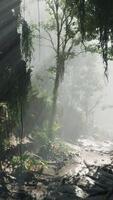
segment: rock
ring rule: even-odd
[[[61,187],[57,190],[62,193],[74,194],[75,192],[75,187],[71,185],[68,184],[60,186]]]

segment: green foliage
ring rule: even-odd
[[[60,129],[60,127],[58,123],[56,122],[54,122],[54,123],[51,130],[52,134],[50,134],[49,126],[48,128],[49,123],[48,121],[44,121],[43,126],[43,127],[39,129],[40,128],[35,128],[37,129],[33,130],[32,134],[31,134],[33,138],[35,141],[39,146],[48,145],[50,141],[51,141],[55,138],[58,133]]]
[[[49,123],[50,115],[52,107],[52,103],[51,96],[47,94],[43,93],[42,86],[38,91],[34,90],[30,90],[27,101],[27,109],[26,113],[24,117],[24,130],[27,134],[27,135],[31,137],[38,147],[40,147],[44,145],[48,145],[49,141],[53,139],[57,134],[59,131],[59,127],[58,123],[55,122],[52,127],[52,133],[50,136]]]
[[[24,170],[34,170],[38,169],[39,166],[43,166],[43,167],[45,166],[46,168],[47,164],[45,161],[44,161],[40,159],[40,157],[33,155],[35,154],[30,154],[26,152],[26,153],[21,156],[22,157],[18,156],[13,156],[13,157],[11,161],[11,162],[13,169],[15,169],[21,167],[22,164],[23,171]]]
[[[48,146],[43,146],[41,149],[40,153],[45,159],[58,160],[64,160],[68,154],[68,149],[66,145],[60,140],[62,139],[58,140],[60,139],[55,139],[55,140],[49,143]]]
[[[48,132],[47,128],[46,130],[41,129],[43,130],[37,130],[37,129],[33,131],[32,134],[33,139],[41,146],[43,145],[47,145],[49,141],[48,134],[47,130]]]
[[[30,90],[28,97],[27,103],[26,108],[27,106],[27,110],[24,118],[25,132],[27,132],[29,136],[32,132],[33,135],[38,134],[38,132],[43,132],[42,130],[44,129],[44,134],[45,132],[45,128],[42,127],[46,126],[46,122],[49,117],[51,107],[51,103],[48,96],[42,93],[42,89],[38,91],[38,92],[34,90]]]
[[[91,40],[97,40],[98,42],[98,49],[100,49],[100,53],[102,54],[104,63],[105,63],[105,73],[107,77],[107,73],[108,61],[110,58],[111,60],[113,55],[111,49],[112,49],[113,37],[113,1],[111,0],[108,1],[104,0],[86,0],[88,1],[82,0],[76,0],[78,1],[71,0],[67,0],[68,5],[70,9],[74,9],[77,10],[77,14],[76,12],[74,13],[77,18],[79,23],[80,31],[82,35],[83,42]]]
[[[37,36],[35,35],[36,27],[33,25],[29,26],[27,22],[24,20],[22,22],[22,54],[24,55],[26,63],[27,62],[31,62],[32,56],[34,50],[33,43],[33,38]]]

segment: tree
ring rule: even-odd
[[[56,65],[53,69],[55,72],[55,79],[53,91],[53,101],[51,117],[50,122],[50,130],[53,123],[56,110],[56,106],[57,100],[58,90],[60,81],[62,81],[64,73],[66,60],[67,60],[77,54],[73,51],[74,46],[78,46],[80,43],[80,37],[78,25],[77,21],[75,15],[74,17],[73,9],[68,9],[67,2],[66,0],[47,0],[46,3],[47,3],[50,19],[48,24],[44,25],[44,30],[45,30],[47,34],[49,39],[48,39],[51,43],[53,49],[55,53],[56,61],[55,65]],[[54,33],[54,37],[53,35]]]
[[[113,59],[113,1],[111,0],[106,1],[106,0],[81,0],[75,0],[77,1],[71,0],[67,0],[67,3],[70,9],[73,9],[74,6],[75,10],[75,16],[76,14],[76,8],[78,11],[78,20],[81,34],[82,34],[82,42],[94,40],[95,42],[95,49],[101,52],[105,66],[105,74],[107,77],[108,61],[109,59]]]

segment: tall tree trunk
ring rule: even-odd
[[[58,91],[60,82],[62,79],[64,71],[65,60],[62,61],[62,59],[61,61],[59,57],[57,63],[56,75],[54,84],[53,93],[52,104],[52,108],[51,113],[49,126],[50,136],[52,136],[52,127],[54,123],[56,113],[57,103]]]
[[[49,129],[49,136],[52,137],[52,127],[54,122],[56,111],[57,98],[59,85],[60,77],[60,40],[59,21],[58,12],[59,6],[58,8],[59,1],[58,3],[57,1],[58,4],[54,5],[56,6],[56,18],[57,34],[57,44],[56,59],[56,74],[54,86],[53,91],[52,107],[51,114],[50,114]]]
[[[51,138],[52,136],[52,127],[54,123],[56,111],[57,103],[58,89],[59,88],[60,76],[59,72],[57,70],[56,75],[54,86],[53,92],[52,105],[50,117],[49,128],[49,134]]]

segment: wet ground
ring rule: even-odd
[[[12,199],[43,200],[95,200],[113,200],[113,183],[112,158],[112,154],[113,143],[110,141],[100,141],[92,137],[90,138],[82,138],[78,140],[77,144],[73,144],[66,142],[60,141],[64,147],[65,151],[67,152],[62,155],[66,155],[60,157],[48,161],[47,167],[45,167],[42,174],[38,174],[38,177],[35,172],[33,176],[30,180],[23,185],[19,186],[11,185],[10,191],[12,191],[12,197],[8,199]],[[57,139],[54,146],[58,144],[59,140]],[[4,197],[0,199],[6,199],[8,198],[4,198]]]
[[[66,160],[64,160],[62,166],[60,162],[57,168],[56,172],[53,177],[49,182],[47,189],[47,193],[45,199],[43,200],[74,200],[74,199],[78,200],[82,199],[95,200],[113,199],[112,187],[113,183],[112,160],[112,153],[113,143],[110,141],[101,141],[97,140],[92,137],[87,139],[83,138],[78,140],[77,145],[76,145],[66,142],[64,144],[68,149],[69,154],[69,158]]]
[[[78,200],[82,199],[93,200],[105,200],[103,199],[109,200],[113,199],[113,183],[112,160],[112,153],[113,143],[110,141],[101,141],[97,140],[92,137],[91,138],[85,139],[86,138],[79,139],[77,145],[75,145],[65,142],[65,144],[68,148],[69,155],[70,158],[65,161],[64,160],[64,164],[60,169],[59,167],[56,176],[53,177],[57,178],[50,184],[51,186],[49,190],[45,199],[52,200],[74,200],[74,199]]]

